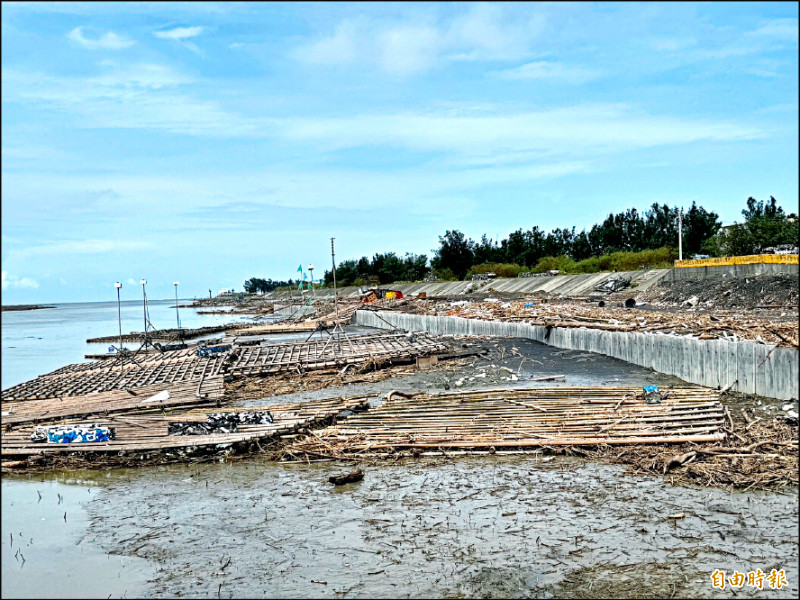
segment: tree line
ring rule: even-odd
[[[267,293],[275,290],[276,288],[281,287],[293,286],[295,282],[291,278],[287,281],[274,281],[271,279],[252,277],[244,282],[244,290],[246,293],[253,294],[258,292]]]
[[[400,257],[395,252],[377,253],[372,258],[348,259],[336,265],[337,285],[385,284],[400,281],[418,281],[430,276],[445,280],[462,279],[476,273],[492,271],[499,276],[515,276],[522,272],[542,272],[553,269],[569,272],[591,272],[635,269],[643,266],[668,267],[677,256],[679,208],[655,203],[642,213],[633,208],[607,216],[604,221],[579,232],[574,228],[556,228],[547,233],[537,226],[512,232],[504,239],[494,240],[484,235],[476,242],[457,230],[447,230],[439,239],[439,246],[429,263],[427,255],[408,253]],[[718,214],[694,203],[682,216],[682,236],[684,259],[696,255],[725,256],[755,254],[777,246],[798,244],[798,219],[795,213],[787,214],[773,196],[767,202],[749,197],[742,212],[745,221],[722,229]],[[326,270],[323,279],[325,285],[333,285],[333,274]],[[289,283],[266,280],[273,288]],[[250,281],[266,281],[254,278],[245,283],[246,292]]]

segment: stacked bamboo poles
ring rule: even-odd
[[[723,440],[723,409],[714,391],[701,388],[673,388],[660,404],[649,405],[644,402],[641,388],[559,388],[485,390],[404,397],[393,393],[379,409],[348,420],[344,425],[326,429],[317,436],[300,441],[292,446],[291,453],[328,457],[382,454],[396,451],[438,448],[476,449],[557,446],[587,446],[605,444],[653,444]]]
[[[2,402],[12,401],[33,400],[83,395],[92,393],[135,388],[159,384],[172,384],[187,381],[199,381],[221,374],[224,355],[213,355],[206,357],[198,357],[190,351],[180,351],[174,355],[148,356],[141,360],[125,358],[121,364],[112,364],[102,360],[83,364],[69,365],[58,370],[2,391]]]
[[[225,325],[209,326],[197,328],[181,329],[176,328],[159,330],[152,331],[147,334],[148,339],[172,341],[182,339],[191,339],[236,328],[236,325]],[[120,339],[125,342],[140,342],[144,340],[144,333],[140,332],[134,332],[129,334],[105,336],[87,339],[86,343],[111,343],[120,341]]]
[[[30,423],[44,422],[71,417],[87,419],[108,414],[121,413],[138,413],[149,412],[189,405],[206,404],[214,405],[224,397],[224,385],[222,376],[213,376],[201,382],[185,382],[171,385],[159,384],[141,387],[134,390],[114,390],[83,395],[14,402],[3,402],[2,407],[3,412],[2,423],[6,427]],[[169,392],[168,397],[164,397],[163,391]]]
[[[35,426],[31,424],[9,431],[3,432],[0,453],[4,459],[63,454],[111,453],[120,454],[204,447],[214,447],[252,441],[279,436],[291,436],[301,428],[317,426],[347,410],[364,410],[369,399],[361,395],[343,398],[327,399],[306,402],[239,408],[197,410],[190,412],[141,416],[133,415],[109,415],[92,421],[100,425],[116,428],[116,439],[105,442],[60,444],[48,443],[32,443],[29,437]],[[232,411],[239,412],[255,410],[270,411],[274,419],[273,423],[261,425],[240,425],[237,432],[187,436],[175,436],[167,434],[169,422],[204,421],[209,412]],[[67,425],[86,421],[75,419],[65,419],[57,425]]]
[[[349,364],[375,363],[403,359],[409,359],[447,350],[445,345],[424,334],[416,334],[410,337],[405,334],[369,334],[358,336],[333,336],[323,339],[296,343],[241,347],[236,351],[236,356],[228,367],[228,372],[235,375],[256,375],[274,373],[300,367],[305,370],[339,367]]]

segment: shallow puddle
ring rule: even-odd
[[[103,546],[97,542],[109,536],[104,523],[92,524],[85,508],[104,491],[95,479],[103,474],[88,474],[78,483],[64,476],[57,479],[41,475],[25,478],[2,477],[2,598],[38,598],[49,597],[72,598],[103,598],[140,597],[149,590],[148,581],[155,575],[155,565],[146,560]]]

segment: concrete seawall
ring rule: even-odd
[[[712,266],[677,268],[668,270],[663,277],[663,281],[669,282],[687,279],[697,279],[718,278],[723,276],[734,277],[786,274],[798,275],[798,264],[740,264],[738,265]]]
[[[355,324],[380,328],[397,327],[411,331],[424,331],[435,334],[458,335],[478,335],[528,338],[559,348],[595,352],[678,377],[688,382],[713,388],[731,387],[733,391],[786,400],[799,398],[798,349],[777,347],[747,341],[703,340],[673,336],[626,332],[615,332],[577,328],[551,328],[549,336],[546,327],[521,323],[476,320],[456,317],[416,315],[385,311],[378,312],[358,310],[352,319]]]

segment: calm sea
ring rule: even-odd
[[[117,334],[119,330],[117,301],[105,302],[57,304],[54,309],[2,312],[2,390],[71,363],[83,362],[86,354],[107,353],[109,344],[87,344],[86,339]],[[202,315],[193,309],[179,308],[181,327],[192,328],[245,321],[249,318],[239,315]],[[150,321],[155,328],[162,329],[175,328],[177,324],[175,299],[148,301]],[[144,330],[143,302],[127,301],[121,303],[121,320],[123,333]],[[135,349],[139,344],[126,344]]]

